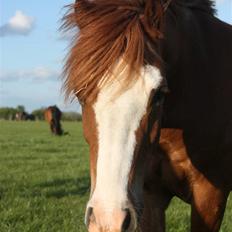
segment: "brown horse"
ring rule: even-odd
[[[215,232],[219,230],[228,194],[232,187],[231,169],[232,161],[232,109],[229,101],[232,97],[232,27],[215,18],[212,2],[208,0],[169,0],[165,1],[155,0],[117,0],[79,0],[73,7],[74,11],[66,16],[66,28],[78,26],[79,32],[65,67],[66,77],[64,86],[68,95],[75,94],[83,105],[83,124],[85,137],[90,147],[91,193],[86,212],[86,223],[90,232],[133,232],[138,228],[145,232],[155,231],[160,232],[165,230],[164,211],[173,195],[177,195],[192,205],[192,232],[206,231]],[[163,92],[168,84],[169,92],[163,105]],[[157,149],[161,122],[163,128],[170,127],[161,131],[160,145]]]
[[[47,122],[49,123],[51,132],[55,135],[62,135],[63,133],[63,132],[60,121],[62,116],[62,113],[57,106],[49,106],[49,107],[45,109],[44,113],[44,117]]]

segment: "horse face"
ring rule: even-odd
[[[86,224],[90,232],[108,232],[135,231],[141,214],[140,210],[143,208],[143,188],[146,157],[151,151],[157,137],[158,127],[158,117],[161,112],[161,105],[153,103],[152,99],[161,85],[162,79],[160,72],[157,68],[151,66],[147,66],[141,70],[139,78],[132,86],[121,93],[117,94],[120,88],[120,82],[115,82],[107,85],[100,89],[95,103],[86,103],[83,107],[83,124],[85,137],[90,146],[91,191],[91,196],[87,205],[86,216]]]

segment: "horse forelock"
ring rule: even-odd
[[[99,86],[113,82],[118,76],[113,74],[113,68],[117,65],[118,69],[122,71],[126,70],[128,76],[123,80],[122,89],[123,89],[134,83],[139,76],[139,73],[142,66],[147,64],[154,65],[158,65],[160,58],[155,48],[156,44],[156,40],[160,37],[160,33],[154,26],[154,20],[162,16],[162,9],[160,5],[160,1],[145,1],[137,0],[129,2],[120,0],[116,1],[112,0],[99,0],[95,1],[81,0],[70,6],[72,11],[64,17],[64,28],[69,29],[76,26],[80,29],[78,35],[70,52],[64,70],[65,76],[64,85],[64,89],[67,97],[74,93],[81,101],[85,101],[87,97],[91,100],[95,99],[97,95]],[[122,60],[119,66],[116,64]]]

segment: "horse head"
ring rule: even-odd
[[[91,194],[87,205],[85,221],[90,232],[110,232],[135,231],[138,227],[143,207],[143,193],[144,177],[149,156],[153,153],[158,140],[160,120],[162,110],[163,90],[166,86],[161,68],[161,60],[159,56],[157,42],[162,36],[158,29],[151,30],[154,20],[161,15],[160,5],[151,1],[135,1],[131,2],[102,0],[95,1],[81,0],[72,6],[72,12],[65,17],[65,27],[79,26],[79,33],[69,54],[65,69],[66,77],[64,85],[67,95],[73,94],[77,96],[82,105],[84,134],[90,148]],[[154,8],[156,13],[151,12]]]

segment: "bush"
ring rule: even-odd
[[[0,119],[10,120],[14,120],[15,118],[15,116],[18,111],[17,109],[10,107],[4,107],[0,108]]]
[[[33,112],[32,110],[32,114],[35,116],[36,120],[44,120],[44,114],[45,108],[42,107],[42,108],[34,110]]]
[[[22,105],[18,105],[16,108],[17,112],[26,112],[25,107]]]

